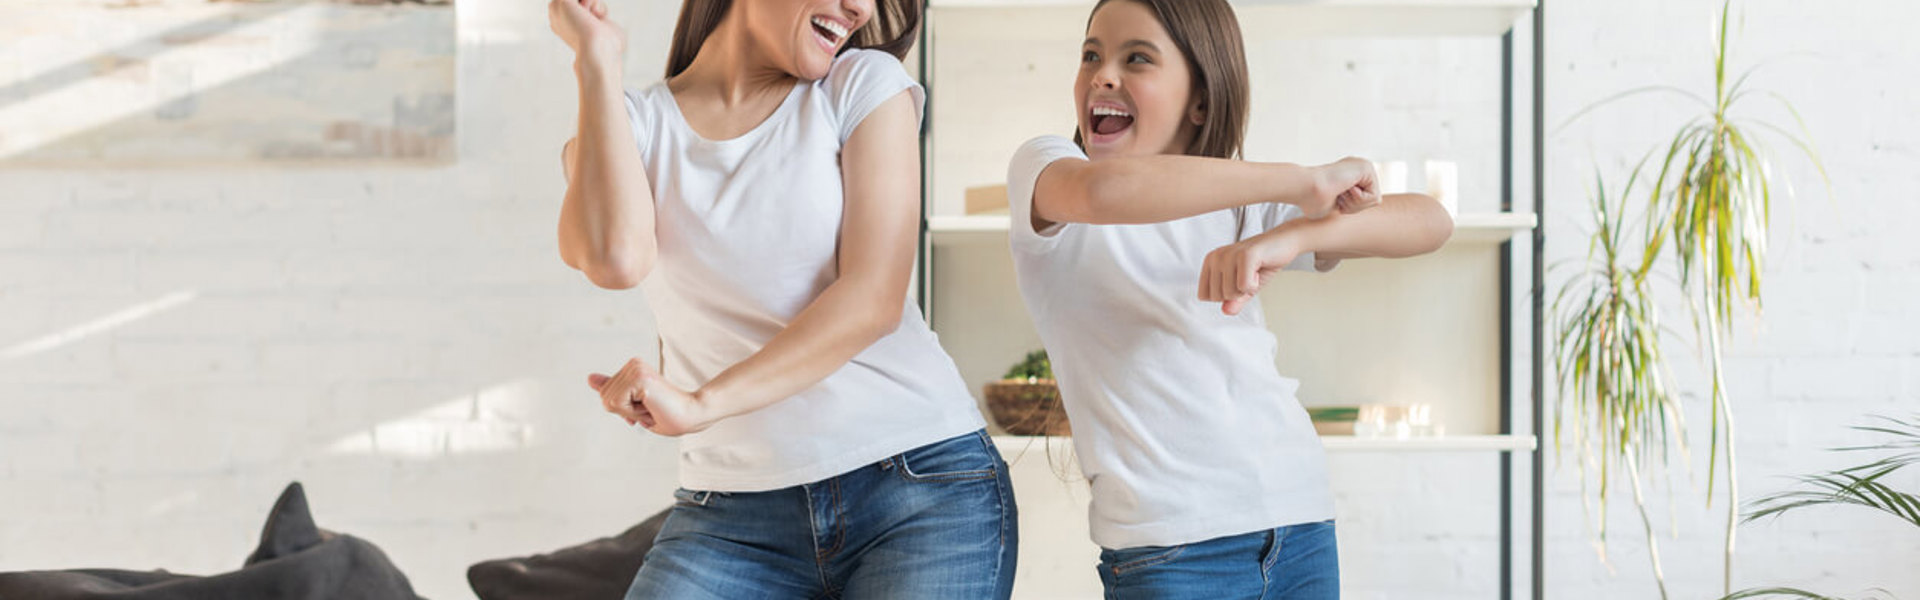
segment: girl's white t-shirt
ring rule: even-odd
[[[1333,519],[1334,512],[1322,445],[1295,394],[1299,382],[1280,375],[1275,366],[1277,345],[1256,302],[1234,317],[1221,313],[1220,305],[1196,298],[1204,257],[1216,248],[1265,231],[1302,213],[1290,204],[1261,204],[1148,225],[1058,224],[1036,233],[1029,219],[1038,175],[1056,160],[1087,157],[1070,139],[1047,135],[1025,143],[1013,156],[1007,180],[1012,223],[1010,242],[1020,289],[1050,358],[1072,426],[1075,451],[1092,488],[1090,520],[1092,540],[1109,549],[1178,545],[1283,526]],[[1314,257],[1305,254],[1287,268],[1311,271]]]
[[[665,81],[627,92],[627,111],[654,197],[658,258],[642,289],[654,314],[662,344],[663,374],[674,384],[693,390],[761,349],[835,280],[844,202],[841,149],[866,115],[905,91],[920,111],[925,93],[890,53],[851,49],[836,58],[826,78],[797,84],[768,119],[741,137],[720,141],[701,138],[687,123]],[[985,424],[960,375],[911,300],[904,303],[899,326],[817,384],[755,412],[727,419],[680,440],[680,482],[684,488],[713,491],[765,491],[823,480],[923,445],[979,429]]]

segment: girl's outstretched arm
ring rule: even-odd
[[[1424,194],[1395,194],[1386,196],[1380,207],[1360,213],[1339,215],[1319,220],[1293,219],[1259,235],[1216,249],[1206,257],[1197,291],[1201,300],[1223,303],[1223,312],[1234,314],[1254,297],[1267,279],[1302,254],[1313,253],[1322,271],[1343,259],[1371,257],[1404,258],[1432,252],[1440,248],[1452,235],[1453,220],[1436,200]]]
[[[1282,203],[1297,205],[1310,218],[1320,218],[1338,209],[1351,213],[1379,203],[1372,163],[1354,158],[1314,167],[1283,163],[1259,163],[1236,160],[1178,155],[1156,155],[1139,157],[1116,157],[1093,161],[1072,158],[1057,160],[1046,167],[1035,182],[1032,216],[1036,232],[1058,222],[1100,224],[1136,224],[1164,222],[1251,204]]]
[[[603,0],[549,0],[550,27],[576,52],[575,69],[579,85],[578,134],[562,151],[568,181],[558,227],[559,249],[564,263],[583,272],[595,285],[613,290],[636,287],[648,273],[658,252],[654,232],[654,203],[640,153],[630,125],[621,81],[624,35],[608,18]]]

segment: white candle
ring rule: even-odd
[[[1458,216],[1458,164],[1451,161],[1429,160],[1425,163],[1427,174],[1426,193],[1436,199],[1443,206],[1450,216]]]
[[[1391,161],[1383,163],[1376,162],[1374,166],[1378,180],[1378,191],[1382,194],[1405,193],[1408,189],[1408,164],[1404,161]]]

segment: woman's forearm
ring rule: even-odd
[[[838,256],[838,277],[759,351],[716,376],[694,394],[713,421],[758,410],[809,388],[839,370],[874,343],[898,329],[906,304],[921,213],[917,197],[920,186],[916,104],[904,91],[872,112],[851,136],[842,151],[844,208]]]
[[[1046,221],[1100,224],[1136,224],[1164,222],[1251,204],[1278,202],[1297,205],[1310,214],[1322,213],[1333,205],[1333,198],[1346,188],[1332,189],[1320,174],[1320,168],[1284,163],[1265,163],[1176,155],[1107,158],[1097,161],[1063,159],[1049,166],[1038,179],[1033,200],[1035,216]]]
[[[1380,206],[1356,214],[1337,214],[1325,219],[1315,220],[1296,219],[1288,221],[1268,234],[1295,236],[1302,252],[1312,252],[1320,259],[1344,259],[1369,257],[1402,258],[1433,252],[1441,247],[1452,236],[1453,220],[1436,200],[1423,194],[1392,194],[1384,197]]]
[[[649,272],[656,254],[653,201],[639,152],[628,122],[618,67],[605,67],[583,61],[575,67],[579,82],[579,126],[567,166],[568,183],[559,224],[560,250],[566,263],[582,270],[597,286],[618,289],[631,288]]]
[[[832,284],[779,333],[755,354],[725,370],[695,392],[711,422],[752,412],[799,393],[830,376],[878,340],[898,328],[905,297],[875,289],[873,285],[843,278]],[[888,307],[876,306],[874,298],[897,297],[902,303]]]

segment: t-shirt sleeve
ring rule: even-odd
[[[925,94],[919,83],[910,76],[897,58],[886,52],[867,49],[856,49],[848,51],[837,57],[828,75],[828,82],[834,114],[839,118],[839,139],[843,145],[865,118],[881,105],[904,91],[910,92],[916,115],[916,126],[923,117]]]
[[[648,118],[648,113],[640,108],[639,103],[643,101],[642,90],[627,88],[623,94],[623,102],[629,128],[644,162],[650,154],[648,134],[652,131],[652,124]],[[571,183],[571,174],[566,167],[566,158],[567,146],[563,145],[561,155],[562,177]],[[578,144],[577,137],[566,144]]]
[[[1043,231],[1035,231],[1032,226],[1032,209],[1034,193],[1038,178],[1052,163],[1064,159],[1087,159],[1084,151],[1072,141],[1064,137],[1048,135],[1035,138],[1023,144],[1014,154],[1009,166],[1007,178],[1007,194],[1010,216],[1010,243],[1015,250],[1038,250],[1050,247],[1070,224],[1055,223]]]
[[[623,95],[625,107],[631,132],[643,159],[647,159],[650,152],[650,136],[654,126],[650,118],[652,111],[642,110],[640,103],[644,101],[643,90],[628,88]]]
[[[1286,221],[1304,217],[1304,212],[1296,205],[1281,203],[1262,203],[1243,207],[1244,215],[1239,239],[1244,239],[1262,234],[1279,226]],[[1315,254],[1310,252],[1302,254],[1286,266],[1283,270],[1315,272]]]

